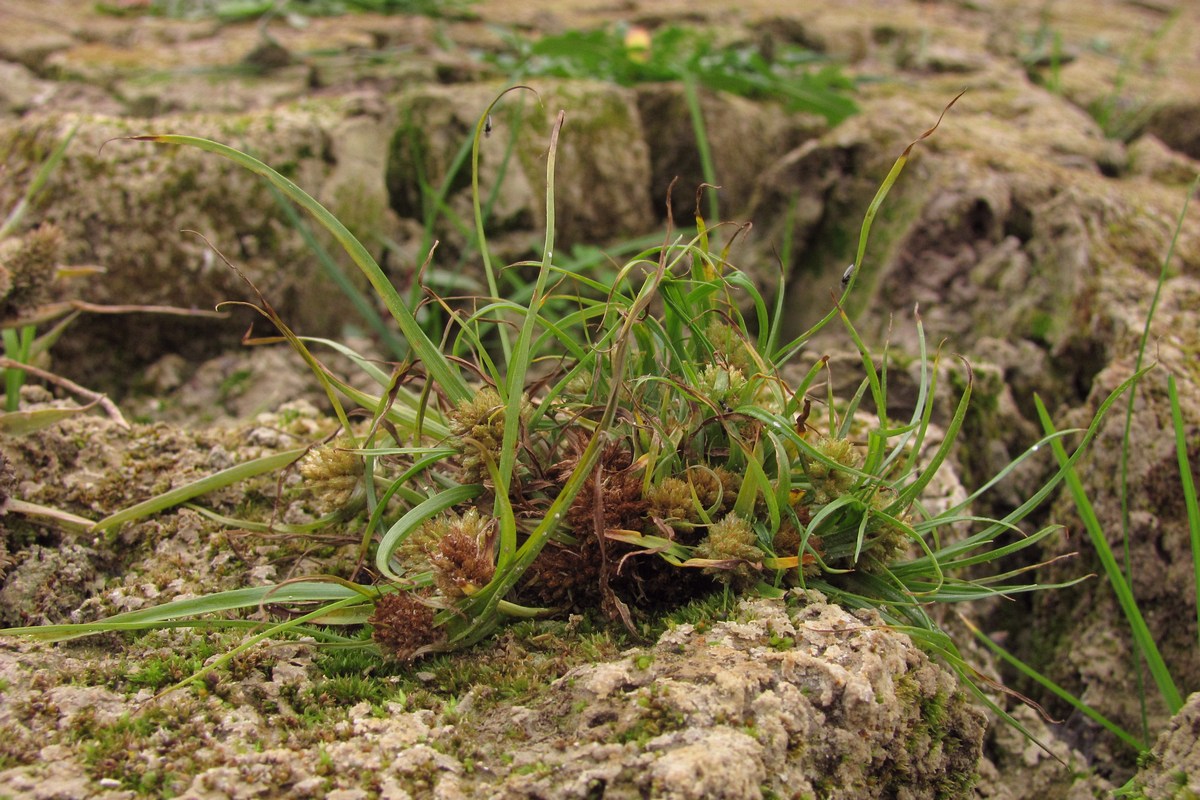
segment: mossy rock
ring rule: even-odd
[[[555,179],[556,248],[567,251],[575,244],[598,244],[648,233],[655,228],[648,183],[649,153],[633,91],[601,82],[538,79],[530,84],[538,94],[522,90],[507,93],[493,111],[490,132],[480,143],[480,189],[490,214],[486,225],[494,255],[508,262],[539,251],[545,228],[546,155],[552,122],[561,109],[567,117],[558,145]],[[426,86],[406,92],[397,101],[398,128],[392,138],[387,170],[391,207],[402,217],[422,220],[441,187],[445,187],[445,202],[461,224],[474,231],[469,156],[454,170],[456,158],[470,143],[481,115],[504,88],[496,83],[459,86]],[[442,243],[438,261],[443,263],[468,244],[469,235],[443,217],[434,231]]]
[[[311,335],[338,333],[355,311],[323,273],[307,244],[290,224],[263,180],[219,156],[194,149],[112,140],[146,132],[146,122],[98,116],[53,120],[28,119],[0,124],[0,152],[11,176],[0,190],[0,207],[10,208],[56,143],[76,124],[79,129],[28,222],[52,221],[62,230],[64,263],[102,265],[105,274],[71,287],[89,302],[126,305],[161,305],[209,310],[227,300],[257,299],[245,281],[252,283],[296,330]],[[370,128],[385,124],[337,101],[241,115],[159,118],[153,130],[209,138],[252,153],[329,205],[362,239],[375,247],[386,226],[380,144],[372,157]],[[233,345],[253,320],[253,313],[235,320],[189,319],[142,314],[80,319],[54,352],[70,376],[98,388],[121,392],[112,379],[171,351],[195,360]],[[351,264],[351,280],[364,283]],[[224,263],[222,253],[241,274]]]

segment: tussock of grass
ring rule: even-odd
[[[195,681],[264,638],[305,632],[333,649],[378,648],[399,661],[427,657],[428,665],[492,636],[507,622],[566,612],[598,614],[639,633],[653,614],[714,593],[782,596],[788,588],[815,589],[849,607],[871,607],[943,660],[988,704],[973,672],[927,611],[929,605],[1047,589],[1024,578],[1028,569],[981,571],[1057,532],[1056,526],[1025,532],[1019,525],[1066,478],[1112,403],[1141,375],[1135,375],[1106,400],[1079,445],[1046,484],[1002,519],[981,519],[969,513],[969,504],[1042,448],[1060,450],[1065,432],[1052,431],[962,503],[935,514],[921,496],[950,453],[971,401],[970,371],[937,447],[925,447],[942,354],[928,351],[917,316],[921,386],[907,420],[887,417],[889,352],[872,352],[841,307],[864,267],[871,222],[918,142],[934,133],[936,124],[904,150],[866,211],[854,264],[828,314],[792,341],[781,341],[781,297],[766,298],[730,259],[734,235],[722,247],[697,208],[695,232],[666,231],[661,242],[635,253],[604,279],[562,268],[554,255],[554,170],[565,117],[560,113],[547,149],[546,236],[541,260],[513,265],[534,272],[524,302],[491,295],[465,305],[437,299],[449,322],[440,334],[427,331],[366,249],[335,217],[292,182],[258,160],[216,142],[176,135],[140,136],[134,140],[201,148],[260,175],[329,232],[371,283],[407,345],[405,361],[383,368],[340,344],[294,334],[261,294],[255,307],[321,380],[343,431],[306,455],[312,492],[337,484],[328,523],[360,530],[363,568],[348,578],[320,577],[178,601],[88,624],[12,629],[5,633],[56,641],[104,631],[199,625],[256,628],[240,646],[190,676]],[[785,380],[783,367],[820,329],[839,324],[862,356],[859,389],[849,400],[822,396],[823,360],[797,382]],[[302,457],[293,451],[235,467],[99,521],[92,530],[102,532]],[[352,359],[376,387],[368,392],[327,368],[317,354],[328,347]],[[205,616],[265,604],[294,612],[271,626]],[[366,690],[342,679],[328,691],[343,697]],[[480,116],[473,147],[481,148],[491,106]],[[944,536],[960,522],[974,527],[964,538]],[[484,259],[487,284],[497,287],[495,268]],[[354,633],[366,623],[374,639]],[[480,224],[480,253],[488,252]]]

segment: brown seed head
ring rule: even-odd
[[[491,580],[495,567],[491,553],[486,545],[487,525],[481,522],[478,514],[473,509],[456,522],[451,524],[448,532],[427,555],[433,569],[435,582],[445,597],[456,598],[472,594]]]
[[[399,660],[410,660],[415,656],[418,649],[436,643],[441,637],[434,625],[434,611],[409,592],[402,591],[383,595],[376,601],[374,613],[367,622],[373,626],[372,637],[384,653]]]

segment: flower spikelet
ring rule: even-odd
[[[714,354],[718,360],[739,371],[742,375],[751,374],[757,371],[756,364],[743,333],[722,319],[714,317],[705,330],[705,335],[714,348]]]
[[[682,522],[694,524],[700,522],[691,489],[686,481],[675,477],[667,477],[647,489],[646,496],[650,515],[667,523]]]
[[[461,517],[449,523],[445,534],[428,552],[428,560],[434,571],[434,581],[445,597],[458,598],[472,594],[491,580],[495,567],[490,549],[487,545],[489,524],[481,518],[477,511],[471,509]]]
[[[417,527],[397,546],[394,555],[405,567],[406,572],[410,574],[430,571],[433,567],[430,561],[430,554],[437,550],[442,539],[449,534],[456,517],[452,514],[436,516],[423,522]]]
[[[710,527],[707,538],[694,550],[698,558],[726,561],[741,561],[731,568],[705,568],[705,572],[714,576],[727,583],[732,582],[739,588],[744,588],[752,584],[758,575],[753,565],[761,562],[765,555],[757,545],[757,538],[749,523],[737,514],[730,514]]]
[[[741,477],[723,467],[708,468],[696,467],[689,469],[688,476],[695,489],[696,495],[701,505],[715,516],[730,512],[735,502],[741,485]]]
[[[434,610],[410,593],[402,591],[383,595],[376,601],[374,613],[367,622],[373,626],[372,637],[385,654],[402,661],[412,659],[420,648],[434,644],[441,638],[434,625]]]
[[[451,431],[459,438],[463,450],[461,479],[463,483],[481,483],[489,476],[486,465],[488,461],[498,462],[505,431],[505,405],[497,391],[489,387],[478,390],[474,397],[460,404],[449,413]]]
[[[812,503],[819,505],[825,504],[848,492],[855,480],[855,476],[841,469],[837,469],[822,461],[811,459],[806,462],[806,470],[812,485]],[[849,439],[822,437],[815,445],[815,449],[829,460],[854,470],[862,464],[860,454]]]
[[[698,376],[696,388],[704,397],[721,404],[735,405],[740,401],[740,397],[747,384],[747,380],[742,370],[736,367],[724,367],[709,363]]]
[[[329,443],[313,448],[301,459],[299,466],[300,473],[318,504],[326,512],[347,506],[360,490],[364,468],[362,458],[346,449],[341,447]]]

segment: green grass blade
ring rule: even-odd
[[[246,479],[282,468],[292,463],[306,453],[308,448],[297,448],[258,458],[220,471],[214,474],[163,493],[100,520],[91,529],[94,534],[113,530],[125,523],[145,517],[213,491]]]
[[[434,495],[410,510],[388,530],[379,544],[376,554],[376,567],[380,573],[395,581],[402,580],[392,568],[390,562],[395,549],[417,525],[439,513],[476,497],[483,492],[483,486],[476,484],[471,484],[452,488]]]
[[[22,436],[57,425],[61,421],[77,415],[86,413],[97,406],[98,400],[83,406],[39,409],[28,411],[7,411],[0,414],[0,432],[12,436]],[[10,368],[5,373],[21,373],[20,369]],[[14,393],[8,397],[16,398],[18,396]]]
[[[469,400],[472,393],[458,370],[445,357],[438,346],[430,340],[375,260],[357,238],[328,210],[293,182],[262,162],[238,150],[207,139],[180,135],[143,135],[128,138],[134,140],[194,147],[223,157],[264,178],[308,212],[331,233],[367,278],[397,323],[415,355],[424,365],[430,376],[453,403]]]
[[[67,148],[75,135],[81,123],[76,123],[64,138],[55,148],[50,155],[41,165],[22,197],[10,212],[0,229],[0,239],[8,236],[14,232],[20,224],[29,207],[62,161]]]
[[[302,342],[320,344],[335,350],[353,361],[355,365],[382,387],[387,387],[391,381],[390,375],[369,360],[365,358],[352,349],[336,341],[320,337],[298,336]]]
[[[1168,275],[1169,267],[1186,215],[1190,200],[1200,183],[1200,174],[1189,187],[1176,223],[1175,229],[1160,269],[1151,303],[1147,313],[1134,367],[1135,372],[1141,370],[1150,336],[1152,323]],[[1136,385],[1130,395],[1126,410],[1125,423],[1122,445],[1120,469],[1121,506],[1123,533],[1126,543],[1130,533],[1128,501],[1128,461],[1132,420],[1137,394]],[[1125,556],[1128,579],[1128,551]]]
[[[949,454],[956,440],[968,410],[973,384],[969,365],[964,361],[968,371],[968,380],[953,416],[948,424],[942,441],[934,455],[919,476],[900,491],[896,500],[891,507],[897,509],[907,507],[919,497]]]
[[[1040,672],[1018,658],[985,634],[960,613],[960,618],[973,635],[997,656],[1024,675],[1069,704],[1107,730],[1139,753],[1147,746],[1140,740]]]
[[[432,451],[429,455],[417,460],[406,470],[396,477],[377,500],[363,529],[360,546],[360,560],[365,561],[375,532],[382,520],[392,497],[398,494],[402,496],[405,502],[411,505],[419,504],[424,498],[415,490],[408,487],[410,481],[446,457],[441,451]]]
[[[504,433],[500,457],[496,495],[507,494],[513,474],[517,453],[517,442],[521,427],[519,423],[525,388],[525,381],[532,354],[532,345],[537,322],[537,315],[542,305],[551,270],[555,234],[554,179],[558,138],[565,120],[565,113],[560,112],[552,129],[547,156],[547,173],[545,222],[546,228],[542,259],[529,308],[522,325],[515,348],[509,361],[504,392],[506,404]]]
[[[63,510],[21,500],[10,496],[6,501],[4,509],[6,514],[13,513],[50,520],[60,528],[81,534],[87,533],[92,529],[93,521]]]
[[[943,550],[937,551],[931,561],[940,565],[947,570],[959,570],[978,565],[991,563],[1028,548],[1062,529],[1060,525],[1050,525],[1028,536],[1022,536],[1007,544],[997,548],[991,548],[975,554],[951,558],[950,556],[964,551],[956,549],[954,554],[949,555]],[[893,572],[904,575],[907,567],[915,575],[927,574],[930,565],[926,563],[905,562],[892,565]],[[952,524],[956,522],[976,521],[995,522],[994,520],[966,517],[944,520],[943,524]]]
[[[321,366],[322,374],[327,381],[343,395],[364,408],[375,408],[378,404],[381,398],[358,389]],[[393,404],[386,413],[386,419],[404,426],[405,430],[414,430],[420,411],[406,404]],[[423,421],[423,432],[439,440],[447,439],[451,434],[450,429],[438,418],[430,418],[427,414]]]
[[[192,503],[183,503],[184,507],[228,528],[253,532],[304,535],[314,533],[339,522],[345,521],[347,514],[341,509],[324,515],[304,524],[287,524],[269,521],[265,522],[230,517]]]
[[[1176,444],[1177,458],[1180,470],[1182,487],[1188,521],[1193,560],[1196,597],[1197,631],[1200,636],[1200,508],[1197,501],[1197,493],[1189,460],[1186,433],[1174,375],[1168,375],[1168,392]]]
[[[698,94],[696,77],[690,74],[683,74],[685,97],[701,163],[703,179],[712,187],[708,192],[708,211],[711,222],[715,224],[720,220],[719,211],[719,201],[716,193],[717,177],[702,109]]]
[[[1122,537],[1122,556],[1126,583],[1132,584],[1132,565],[1130,553],[1131,522],[1130,517],[1128,468],[1133,418],[1138,391],[1138,384],[1131,390],[1126,410],[1119,465],[1119,488],[1120,518]],[[1134,366],[1135,373],[1141,370],[1150,336],[1152,323],[1168,276],[1169,267],[1186,215],[1190,200],[1200,182],[1198,174],[1187,191],[1173,234],[1162,262],[1150,306],[1147,312]],[[1137,683],[1138,695],[1140,699],[1144,733],[1149,733],[1142,674],[1135,663],[1133,667]]]
[[[362,598],[358,596],[352,596],[334,602],[296,618],[271,626],[213,660],[187,678],[159,693],[159,697],[168,694],[199,680],[215,670],[229,663],[238,655],[245,652],[266,639],[304,627],[307,622],[317,622],[348,607],[361,604]]]
[[[1067,469],[1079,461],[1097,434],[1104,417],[1124,392],[1144,376],[1148,369],[1133,374],[1112,391],[1101,403],[1078,445],[1065,465],[1061,465],[1056,473],[1016,508],[991,525],[963,542],[949,546],[941,551],[944,557],[953,552],[964,552],[994,538],[1023,520],[1043,503],[1064,479]],[[1047,436],[1044,441],[1056,442],[1063,432],[1056,432],[1051,436]],[[960,505],[948,513],[956,513],[962,509]]]
[[[880,374],[876,369],[871,351],[867,347],[843,310],[839,309],[839,317],[859,352],[866,374],[866,379],[870,387],[873,401],[881,428],[886,427],[886,395]],[[853,413],[847,412],[847,425]]]
[[[5,357],[11,361],[26,365],[30,360],[30,350],[34,337],[35,329],[29,325],[16,329],[5,329],[1,332],[3,340]],[[19,410],[20,390],[24,383],[26,374],[24,370],[11,366],[2,370],[5,386],[5,410],[11,414]]]
[[[478,120],[471,144],[471,164],[472,202],[476,239],[483,265],[489,292],[492,299],[501,297],[487,242],[479,181],[479,164],[481,143],[495,107],[509,92],[521,90],[534,92],[533,88],[518,85],[508,88],[492,101]],[[505,362],[509,362],[512,356],[507,327],[502,324],[497,327],[500,342]],[[552,218],[552,211],[548,209],[547,214]]]
[[[1061,442],[1056,440],[1051,443],[1082,520],[1120,605],[1130,625],[1134,640],[1148,667],[1171,714],[1177,713],[1183,704],[1183,699],[1169,672],[1137,604],[1130,587],[1108,543],[1096,514],[1074,469],[1070,464]],[[1040,397],[1034,396],[1040,420],[1046,433],[1055,433],[1053,423]]]
[[[204,596],[173,601],[154,607],[127,612],[89,623],[50,625],[12,628],[0,630],[1,635],[20,636],[51,642],[67,640],[93,634],[117,630],[139,630],[162,623],[238,609],[256,608],[266,603],[295,603],[328,602],[352,598],[363,599],[363,593],[338,583],[315,581],[305,581],[293,583],[236,589]]]

